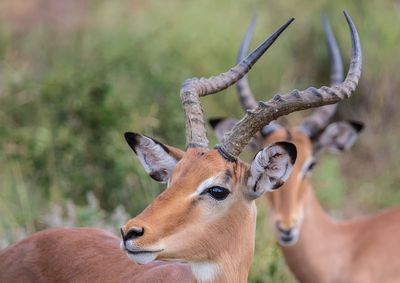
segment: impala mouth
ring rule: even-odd
[[[126,249],[125,248],[126,253],[135,255],[139,254],[156,253],[163,251],[163,249],[157,250],[137,250],[133,251]]]
[[[289,244],[293,242],[294,238],[292,235],[281,235],[280,238],[281,242],[286,243],[284,244]]]
[[[296,244],[299,238],[299,230],[294,228],[287,231],[283,232],[280,231],[278,238],[278,240],[281,246],[290,246]]]
[[[127,256],[133,261],[139,264],[145,264],[149,263],[153,261],[157,258],[158,253],[163,251],[164,249],[149,250],[134,248],[136,247],[127,246],[122,240],[120,246],[122,250],[126,252]]]

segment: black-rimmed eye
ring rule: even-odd
[[[228,189],[222,187],[217,186],[211,187],[204,192],[210,194],[213,198],[219,201],[226,199],[230,192]]]
[[[317,163],[314,161],[312,161],[308,166],[307,171],[309,171],[313,170],[315,166]]]

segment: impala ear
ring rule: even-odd
[[[292,168],[297,156],[297,151],[294,144],[287,142],[277,142],[259,151],[256,155],[249,169],[249,176],[247,182],[248,194],[250,199],[255,199],[262,195],[265,191],[273,191],[281,187],[288,178],[291,172]]]
[[[357,139],[364,126],[362,122],[350,121],[342,121],[340,122],[332,123],[324,130],[318,139],[316,146],[316,150],[325,149],[337,153],[346,150],[350,149]]]
[[[222,142],[225,133],[229,132],[239,120],[234,118],[212,118],[208,120],[208,121],[211,127],[212,127],[219,142]],[[260,148],[259,143],[256,138],[252,137],[248,145],[250,149],[255,152],[259,150]]]
[[[124,135],[126,140],[129,145],[133,150],[139,159],[146,172],[150,175],[150,177],[159,182],[166,183],[170,177],[173,170],[176,164],[180,159],[183,156],[184,152],[176,148],[169,146],[163,144],[153,139],[143,135],[136,133],[132,132],[128,132]]]

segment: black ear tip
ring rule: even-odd
[[[139,142],[139,137],[140,139],[141,135],[135,132],[125,132],[124,135],[125,139],[131,148],[136,152],[135,148]]]
[[[364,123],[359,121],[349,121],[349,122],[354,129],[358,132],[361,132],[364,128]]]
[[[279,143],[275,143],[285,149],[288,153],[290,157],[292,165],[293,164],[294,164],[296,160],[297,156],[297,150],[296,146],[292,143],[288,142],[277,142]]]
[[[138,141],[138,139],[140,136],[141,135],[135,132],[125,132],[124,135],[125,138],[128,143],[133,143],[131,142],[137,143]]]
[[[124,135],[124,137],[128,144],[130,144],[131,140],[132,141],[134,134],[135,133],[129,132],[125,132]]]
[[[210,118],[208,121],[211,127],[214,129],[222,122],[227,118],[224,117],[219,117],[215,118]]]

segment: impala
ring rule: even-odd
[[[286,129],[275,123],[265,126],[261,131],[263,147],[270,142],[289,141],[295,144],[297,149],[297,158],[290,176],[280,190],[266,195],[266,200],[270,208],[270,220],[273,225],[286,262],[297,279],[301,282],[316,282],[320,283],[337,282],[355,283],[382,282],[400,282],[400,247],[398,243],[398,236],[400,232],[400,209],[396,208],[373,215],[349,221],[336,221],[329,217],[323,209],[314,194],[309,178],[309,173],[315,165],[315,155],[323,149],[327,149],[339,152],[349,149],[356,139],[363,126],[357,122],[343,122],[329,123],[336,109],[337,104],[317,108],[297,127]],[[343,68],[339,50],[327,20],[324,25],[332,61],[331,72],[331,85],[339,85],[343,80]],[[244,77],[238,86],[238,93],[244,109],[251,109],[257,105],[250,89],[248,81]],[[246,53],[252,31],[252,26],[247,32],[240,51],[239,59]],[[227,121],[214,125],[221,136],[221,131],[226,131]]]
[[[266,147],[257,153],[251,164],[244,163],[238,156],[254,134],[260,130],[263,125],[280,116],[299,110],[335,103],[350,96],[357,86],[361,71],[361,50],[357,32],[349,16],[345,13],[351,32],[353,49],[351,66],[346,80],[336,87],[309,88],[303,91],[295,90],[286,95],[278,95],[270,101],[262,102],[237,123],[221,144],[209,149],[200,101],[200,97],[223,90],[242,78],[292,20],[283,25],[274,35],[257,48],[251,54],[230,70],[215,77],[189,79],[182,86],[180,93],[185,115],[187,150],[183,151],[137,133],[126,133],[125,138],[150,176],[156,180],[167,184],[167,188],[140,214],[126,223],[121,229],[121,247],[132,260],[141,264],[152,264],[156,260],[185,262],[189,264],[197,282],[246,282],[254,250],[256,208],[254,201],[265,192],[274,190],[281,186],[287,178],[296,157],[296,148],[289,142],[278,142]],[[91,267],[90,273],[95,269],[100,273],[107,273],[108,269],[101,264]],[[92,241],[100,249],[95,254],[102,255],[102,238]],[[75,250],[77,254],[82,254],[82,248],[74,244],[66,248]],[[18,243],[14,248],[14,253],[26,254],[33,251],[18,251]],[[57,254],[52,251],[41,256],[48,257]],[[53,257],[53,261],[58,261],[62,254]],[[59,235],[68,238],[68,232]],[[160,281],[164,277],[157,277],[154,281]],[[50,263],[44,266],[49,269]],[[66,261],[74,258],[69,256]],[[60,236],[59,244],[63,242]],[[70,268],[66,265],[64,271]]]

